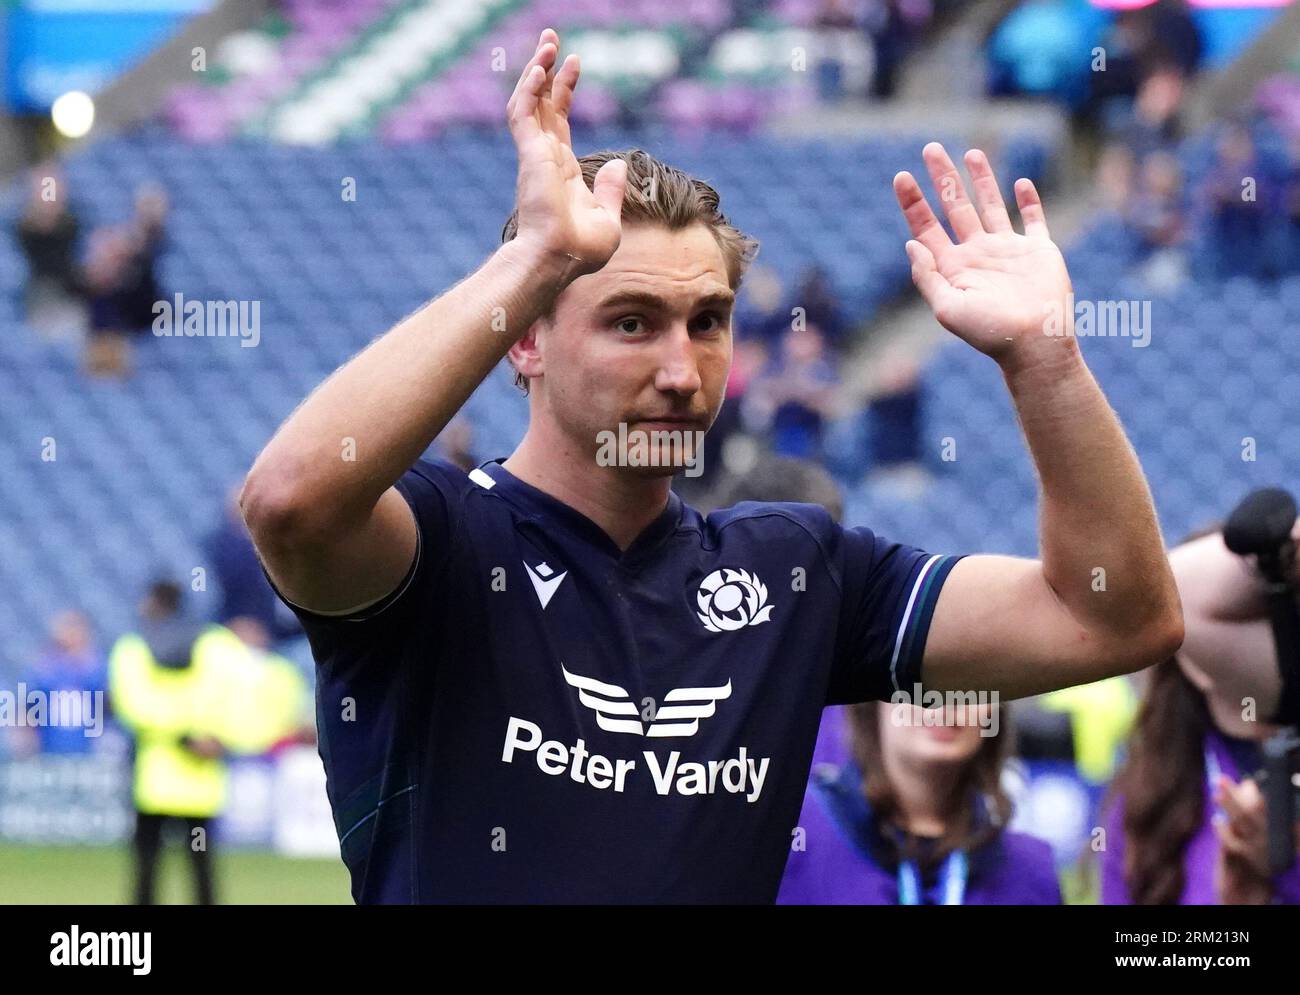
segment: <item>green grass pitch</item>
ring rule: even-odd
[[[131,856],[128,847],[91,847],[29,846],[2,844],[0,848],[0,904],[127,904],[131,899]],[[216,851],[217,897],[221,904],[350,904],[347,872],[340,860],[290,858],[267,852],[220,850]],[[192,879],[179,841],[166,849],[159,869],[157,901],[162,904],[185,904],[192,901]]]

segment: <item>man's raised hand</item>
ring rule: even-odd
[[[594,191],[588,189],[571,145],[568,115],[580,71],[579,59],[571,54],[557,67],[559,37],[550,27],[542,32],[534,55],[524,69],[507,106],[507,117],[519,157],[517,189],[518,237],[548,255],[571,257],[570,275],[593,272],[605,264],[617,249],[621,235],[621,210],[626,180],[626,163],[613,159],[602,167],[594,180]]]
[[[1025,234],[1016,234],[986,155],[974,149],[965,156],[977,199],[972,204],[960,174],[939,142],[923,148],[924,161],[957,241],[953,241],[935,215],[912,174],[900,171],[892,184],[913,238],[906,245],[914,283],[942,325],[971,345],[998,360],[1052,343],[1045,333],[1052,314],[1062,329],[1071,328],[1067,302],[1071,285],[1062,255],[1050,237],[1038,193],[1029,179],[1018,179],[1015,190]]]

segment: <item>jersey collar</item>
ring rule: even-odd
[[[626,551],[620,550],[618,546],[600,526],[583,514],[555,497],[521,480],[504,468],[503,457],[484,462],[469,474],[471,480],[479,486],[499,494],[544,525],[558,522],[577,534],[610,557],[626,563],[642,559],[660,546],[677,528],[681,520],[683,504],[679,496],[671,490],[664,511],[638,535]]]

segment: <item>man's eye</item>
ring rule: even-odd
[[[712,312],[708,312],[700,315],[694,320],[694,331],[701,333],[718,332],[725,323],[719,314]]]
[[[643,329],[643,323],[640,318],[628,317],[619,320],[616,324],[618,330],[627,334],[632,335],[640,333]]]

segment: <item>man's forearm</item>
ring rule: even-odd
[[[1152,619],[1168,618],[1171,606],[1177,610],[1177,598],[1149,490],[1136,457],[1117,418],[1083,360],[1074,338],[1063,338],[1029,356],[1004,362],[1003,370],[1042,485],[1041,556],[1045,578],[1074,617],[1092,630],[1119,635],[1139,633]]]
[[[565,284],[565,258],[556,259],[517,239],[503,245],[476,272],[404,320],[333,373],[285,421],[254,463],[248,481],[263,481],[281,496],[290,491],[294,506],[311,510],[321,528],[364,517],[379,498],[424,451],[532,322],[547,311]]]

